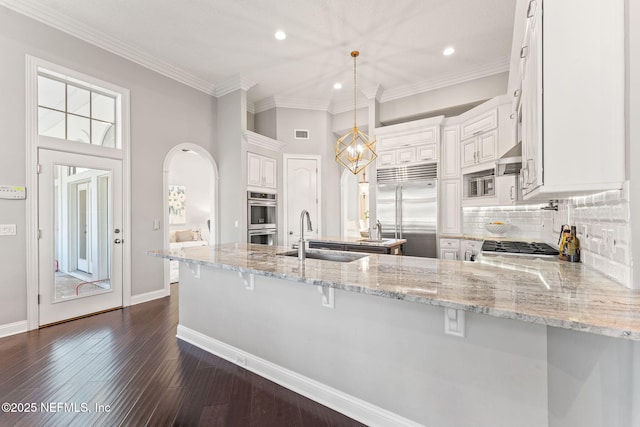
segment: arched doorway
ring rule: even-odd
[[[169,151],[165,158],[163,169],[164,211],[163,217],[164,247],[166,249],[214,244],[218,242],[218,168],[211,154],[199,145],[188,143],[184,143],[176,146]],[[165,261],[165,288],[168,294],[171,283],[178,281],[177,266]]]

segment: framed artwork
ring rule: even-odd
[[[169,185],[169,224],[171,225],[186,224],[186,190],[185,186],[177,185]]]

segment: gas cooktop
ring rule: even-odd
[[[481,250],[483,254],[518,255],[531,255],[547,257],[556,257],[560,252],[549,245],[544,243],[511,241],[504,241],[484,240]]]

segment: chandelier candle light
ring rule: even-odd
[[[356,59],[359,55],[359,51],[352,51],[351,55],[354,61],[354,124],[352,130],[337,140],[335,149],[336,155],[336,161],[345,167],[355,175],[368,166],[377,156],[375,149],[376,140],[359,130],[356,124]]]

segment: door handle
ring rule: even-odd
[[[289,235],[293,235],[293,231],[289,231]]]
[[[120,244],[124,241],[121,239],[115,239],[114,242],[116,244]]]

